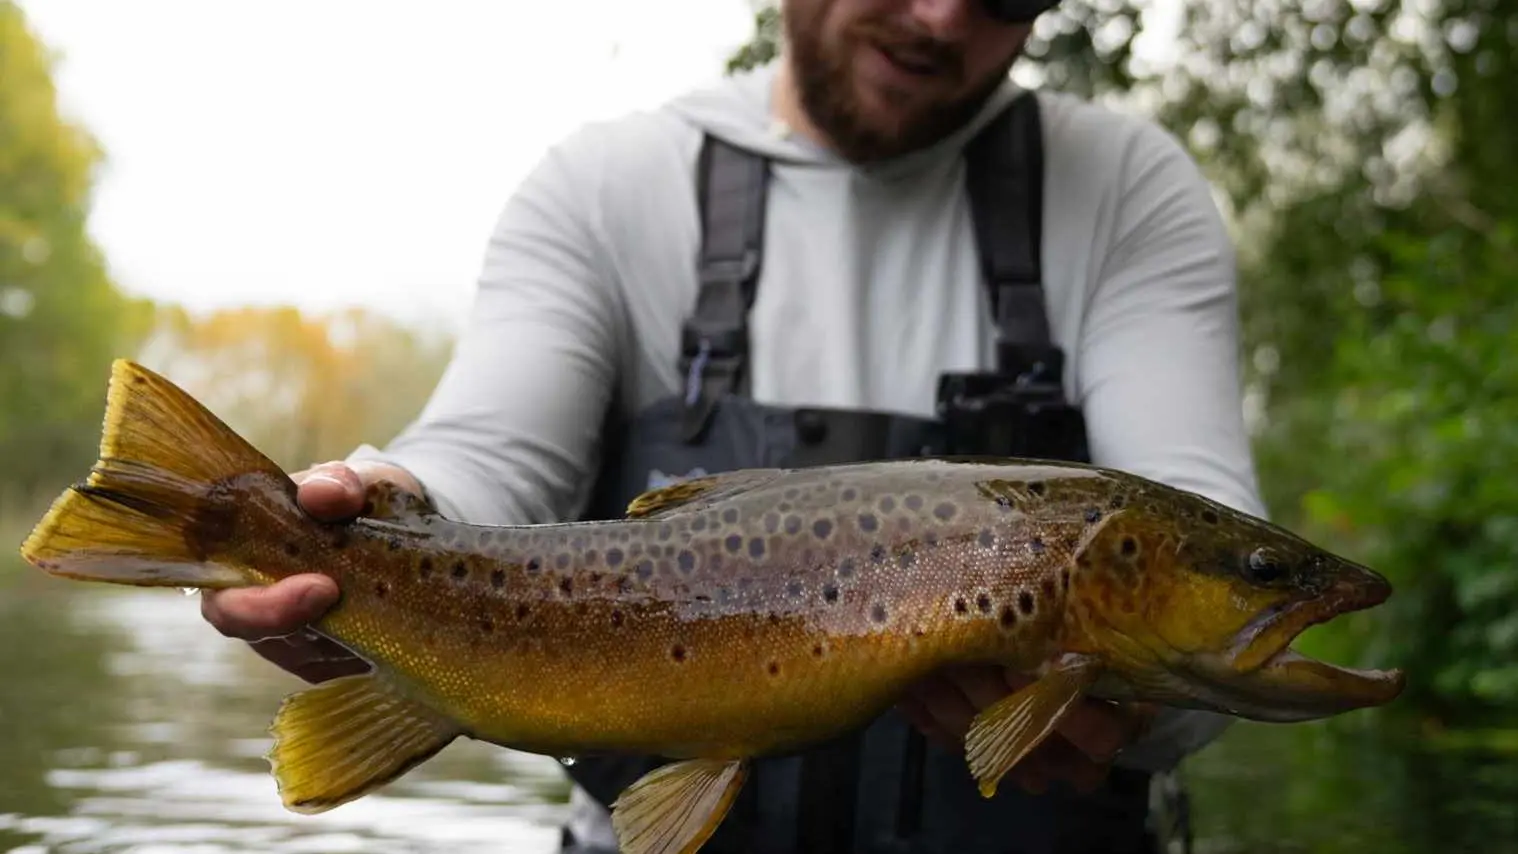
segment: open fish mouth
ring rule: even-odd
[[[1290,646],[1306,629],[1345,614],[1375,607],[1391,596],[1391,586],[1382,576],[1357,566],[1344,572],[1328,589],[1311,598],[1294,601],[1261,614],[1240,632],[1231,650],[1222,657],[1223,672],[1217,674],[1215,687],[1228,696],[1226,704],[1243,716],[1259,720],[1289,722],[1321,718],[1356,709],[1382,705],[1397,698],[1405,686],[1405,674],[1399,669],[1357,669],[1320,661],[1297,652]]]

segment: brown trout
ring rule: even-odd
[[[209,589],[268,584],[296,573],[323,572],[338,581],[343,599],[313,627],[367,659],[372,669],[293,693],[274,714],[269,762],[284,804],[298,813],[328,810],[392,781],[461,736],[557,758],[629,751],[671,760],[622,792],[612,813],[625,852],[696,851],[724,818],[754,757],[791,752],[866,724],[930,671],[947,665],[990,662],[1039,677],[976,718],[966,740],[967,765],[986,796],[1079,697],[1146,701],[1277,722],[1310,720],[1392,701],[1403,688],[1402,672],[1350,670],[1299,656],[1288,646],[1307,626],[1380,603],[1391,593],[1386,579],[1281,529],[1194,494],[1099,467],[1026,460],[932,459],[785,470],[748,470],[696,479],[644,494],[620,520],[498,527],[461,524],[386,483],[371,489],[363,516],[348,523],[320,523],[298,508],[294,481],[189,395],[152,371],[122,360],[113,365],[99,459],[87,479],[62,494],[21,547],[26,561],[59,577],[135,585]]]

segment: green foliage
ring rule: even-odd
[[[124,297],[109,280],[103,260],[85,230],[93,170],[101,155],[85,131],[59,117],[47,56],[14,4],[0,1],[0,458],[5,464],[0,499],[26,497],[93,460],[103,396],[102,370],[113,354],[132,348],[145,329],[146,305]]]
[[[730,75],[740,71],[751,70],[769,63],[778,55],[782,34],[779,9],[775,6],[766,6],[758,11],[755,16],[755,32],[750,41],[738,48],[726,63],[725,72]]]

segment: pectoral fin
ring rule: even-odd
[[[985,709],[973,719],[965,739],[967,761],[983,796],[988,798],[994,795],[999,780],[1055,729],[1061,719],[1096,677],[1097,666],[1085,659],[1076,659],[1056,666],[1040,679]]]
[[[300,813],[319,813],[353,800],[395,779],[441,750],[463,731],[451,719],[404,695],[380,675],[364,674],[336,678],[290,696],[282,704],[270,729],[276,739],[268,757],[286,809]]]
[[[747,776],[747,764],[741,760],[716,760],[694,759],[669,764],[649,772],[625,790],[613,805],[612,821],[621,852],[625,854],[690,854],[701,847],[724,819]]]

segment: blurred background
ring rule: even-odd
[[[1243,723],[1185,765],[1198,853],[1518,851],[1518,306],[1518,0],[1071,0],[1042,19],[1017,78],[1157,117],[1188,146],[1213,182],[1240,249],[1249,415],[1273,518],[1392,577],[1398,592],[1383,609],[1309,632],[1303,651],[1347,663],[1406,666],[1413,682],[1395,707],[1292,728]],[[131,355],[177,379],[280,463],[294,469],[390,438],[419,407],[445,362],[496,212],[544,149],[581,122],[641,108],[775,55],[774,10],[746,0],[586,0],[563,4],[25,0],[0,0],[0,541],[17,544],[48,501],[94,460],[109,359]],[[567,790],[553,760],[461,742],[381,793],[316,818],[284,813],[262,757],[268,720],[293,681],[201,623],[195,598],[72,584],[25,569],[8,546],[0,558],[0,843],[13,852],[551,851]]]

